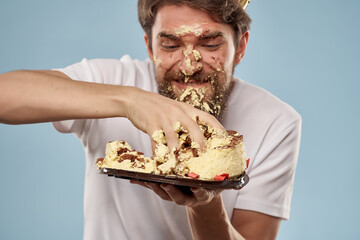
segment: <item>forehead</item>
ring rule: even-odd
[[[152,31],[154,36],[160,32],[166,32],[181,36],[192,34],[192,35],[199,36],[203,34],[214,32],[221,32],[225,35],[229,35],[233,33],[233,28],[229,25],[216,22],[210,18],[209,14],[202,10],[193,8],[187,6],[181,5],[166,5],[162,6],[158,9],[154,25]]]

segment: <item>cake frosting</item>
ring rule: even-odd
[[[174,129],[178,136],[180,148],[169,150],[164,132],[160,130],[154,132],[152,138],[156,143],[154,155],[152,158],[145,157],[143,153],[133,150],[129,144],[125,141],[113,141],[106,144],[105,157],[97,159],[97,165],[99,169],[104,168],[108,168],[155,174],[188,177],[204,180],[218,180],[217,176],[227,176],[224,178],[235,178],[241,175],[246,170],[247,166],[246,156],[243,141],[243,136],[232,130],[224,131],[214,128],[195,118],[204,135],[205,139],[205,149],[201,150],[199,144],[195,143],[190,137],[188,132],[179,122],[175,124]]]

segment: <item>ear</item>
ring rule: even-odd
[[[151,61],[153,61],[154,57],[153,59],[153,52],[150,47],[149,44],[149,39],[147,35],[148,34],[144,34],[145,46],[146,44],[147,51]]]
[[[245,54],[248,41],[249,37],[249,33],[248,31],[244,33],[239,40],[238,47],[236,50],[235,54],[235,58],[234,60],[236,65],[240,63]]]

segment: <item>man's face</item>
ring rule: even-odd
[[[156,78],[160,94],[164,95],[171,98],[186,102],[200,109],[208,112],[214,115],[215,117],[220,118],[226,106],[227,98],[231,91],[232,75],[236,64],[240,62],[241,58],[246,46],[235,49],[234,38],[234,32],[231,26],[213,21],[206,12],[185,6],[166,5],[159,8],[157,14],[155,22],[152,29],[152,48],[148,48],[149,55],[154,63]],[[148,40],[146,35],[145,40],[148,47]]]

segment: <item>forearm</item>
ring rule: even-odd
[[[89,83],[71,80],[53,71],[16,71],[7,73],[0,74],[0,122],[11,124],[17,124],[43,122],[70,119],[92,118],[117,117],[125,116],[124,106],[126,87]]]
[[[201,205],[191,208],[187,206],[187,213],[193,236],[194,240],[209,239],[244,239],[236,229],[232,225],[228,217],[223,204],[220,194],[208,204]]]
[[[204,138],[203,134],[197,123],[192,119],[195,115],[204,121],[217,128],[222,129],[222,125],[212,116],[185,103],[179,102],[152,92],[133,87],[93,83],[84,82],[72,80],[64,74],[57,71],[15,71],[0,75],[0,123],[15,124],[37,123],[73,119],[84,119],[118,117],[127,117],[135,127],[151,136],[155,130],[163,129],[165,133],[169,148],[177,147],[178,140],[173,128],[175,123],[181,121],[184,127],[188,129],[195,141],[201,145]]]

